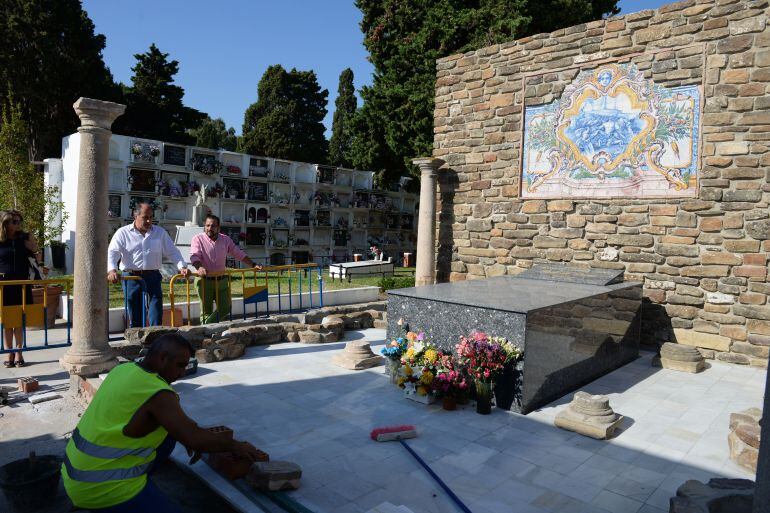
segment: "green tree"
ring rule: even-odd
[[[29,130],[22,116],[22,109],[11,101],[9,106],[3,107],[0,129],[0,209],[15,209],[21,211],[25,220],[25,229],[34,235],[42,245],[47,245],[61,234],[63,224],[66,220],[66,213],[63,208],[63,204],[58,199],[58,188],[54,186],[45,186],[43,174],[29,162],[27,139]],[[61,216],[60,223],[54,221]]]
[[[329,164],[345,167],[352,167],[351,154],[353,134],[351,125],[357,108],[357,100],[355,96],[353,71],[348,67],[341,74],[339,78],[338,94],[335,104],[332,127],[332,134],[329,144]]]
[[[324,163],[327,158],[328,144],[324,135],[325,129],[322,122],[327,112],[326,105],[329,91],[320,89],[316,75],[313,71],[300,71],[293,69],[288,72],[280,65],[272,65],[266,70],[258,85],[258,100],[248,107],[244,115],[243,135],[240,141],[240,151],[247,153],[309,162]]]
[[[121,94],[102,58],[102,51],[105,46],[105,36],[94,33],[94,26],[78,0],[5,0],[0,3],[0,104],[7,109],[11,107],[9,98],[13,97],[28,131],[25,137],[29,159],[38,161],[44,158],[61,156],[61,137],[75,131],[80,122],[72,107],[75,100],[82,96],[120,102]]]
[[[221,118],[213,119],[207,116],[198,128],[190,130],[190,135],[195,138],[195,145],[213,149],[222,149],[232,151],[237,150],[238,139],[233,128],[227,128],[225,122]]]
[[[113,131],[123,134],[185,144],[194,144],[195,139],[188,131],[200,126],[207,115],[183,104],[184,88],[174,84],[174,77],[180,68],[177,60],[168,60],[168,53],[161,52],[153,43],[145,54],[135,54],[138,63],[133,67],[132,86],[124,88],[127,107],[125,114],[116,121]]]
[[[396,168],[388,168],[386,181],[394,180],[408,170],[413,170],[410,159],[431,153],[433,142],[435,59],[485,46],[581,23],[618,13],[615,0],[439,0],[428,2],[421,0],[356,0],[356,5],[363,13],[361,28],[364,34],[364,42],[375,70],[372,86],[362,88],[361,94],[364,104],[357,115],[365,118],[357,122],[351,159],[357,167],[365,163],[375,163],[374,169],[381,169],[379,162],[389,163],[396,157]]]

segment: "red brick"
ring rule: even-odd
[[[18,379],[18,387],[21,392],[26,393],[33,393],[39,389],[39,383],[37,379],[29,377],[23,377]]]

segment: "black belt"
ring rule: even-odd
[[[125,272],[127,272],[132,275],[142,275],[155,273],[159,273],[159,270],[128,270]]]
[[[203,277],[205,280],[216,281],[227,278],[226,274],[225,276],[207,276]]]

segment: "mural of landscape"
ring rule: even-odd
[[[561,98],[548,104],[525,108],[524,142],[521,198],[693,197],[697,194],[698,139],[700,102],[699,86],[665,88],[643,77],[633,64],[606,64],[591,70],[582,71],[565,90]]]

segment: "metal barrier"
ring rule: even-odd
[[[277,300],[277,312],[284,312],[284,304],[288,303],[288,312],[316,306],[323,307],[323,268],[314,263],[279,266],[266,266],[261,268],[231,269],[204,277],[196,277],[200,284],[199,303],[201,323],[223,321],[221,317],[219,280],[226,279],[229,302],[227,310],[228,319],[233,320],[232,295],[233,276],[240,275],[242,287],[243,309],[241,313],[243,319],[247,319],[247,304],[254,304],[254,318],[259,315],[259,303],[265,303],[264,315],[270,313],[271,283],[274,294],[271,296]],[[190,279],[178,274],[171,278],[169,286],[171,325],[176,326],[176,295],[175,288],[179,280],[184,280],[184,291],[187,315],[187,324],[191,326],[192,314],[190,284]],[[216,310],[212,310],[209,315],[213,319],[204,319],[204,300],[207,296],[206,287],[215,285],[213,301],[216,305]],[[313,273],[317,281],[318,305],[313,304]],[[287,298],[282,290],[282,283],[285,279],[285,287]],[[307,302],[303,305],[303,294],[307,294]],[[303,291],[303,280],[307,291]],[[295,295],[297,306],[295,310]],[[247,285],[250,280],[252,285]]]
[[[66,292],[66,306],[69,310],[69,299],[72,288],[72,282],[68,279],[48,279],[44,280],[0,280],[0,335],[3,340],[0,354],[20,352],[24,350],[43,349],[70,345],[70,323],[67,324],[66,342],[50,344],[48,333],[48,306],[49,286],[61,286]],[[44,331],[43,340],[43,346],[38,346],[29,347],[27,343],[27,327],[42,327]],[[5,332],[8,328],[13,330],[22,329],[22,348],[13,347],[5,348]],[[6,287],[21,287],[21,305],[7,305],[3,304],[6,295],[5,291]],[[34,297],[28,297],[28,289],[34,285],[43,287],[43,304],[34,304]]]
[[[130,312],[128,306],[127,282],[131,281],[135,281],[139,283],[141,291],[141,321],[140,326],[143,327],[147,326],[147,308],[148,304],[147,297],[147,288],[144,279],[138,276],[124,275],[120,275],[120,285],[123,292],[124,323],[124,327],[127,328],[131,326]],[[110,333],[109,325],[110,291],[108,284],[108,302],[107,331]],[[124,339],[124,335],[122,334],[117,336],[108,338],[109,341],[118,341]]]
[[[67,346],[71,345],[72,312],[71,305],[71,299],[73,288],[73,278],[55,278],[39,280],[0,280],[0,337],[3,341],[0,345],[0,354],[37,350]],[[58,285],[63,289],[64,295],[61,299],[65,301],[62,309],[65,320],[65,326],[59,328],[66,329],[65,340],[52,343],[49,339],[49,313],[48,306],[49,292],[48,287]],[[22,305],[3,305],[4,287],[21,286]],[[22,329],[22,347],[5,348],[5,329]],[[28,345],[28,339],[27,328],[42,328],[43,334],[43,345]],[[34,303],[34,298],[28,298],[27,286],[42,287],[42,303]],[[127,276],[121,276],[121,288],[125,291],[124,281],[139,281],[143,292],[147,289],[141,277]],[[142,326],[146,325],[146,317],[144,313],[146,309],[145,293],[142,293]],[[124,315],[128,320],[128,302],[124,291]],[[108,298],[107,321],[109,333],[109,302],[110,292],[108,283]],[[115,339],[123,339],[122,335]]]

